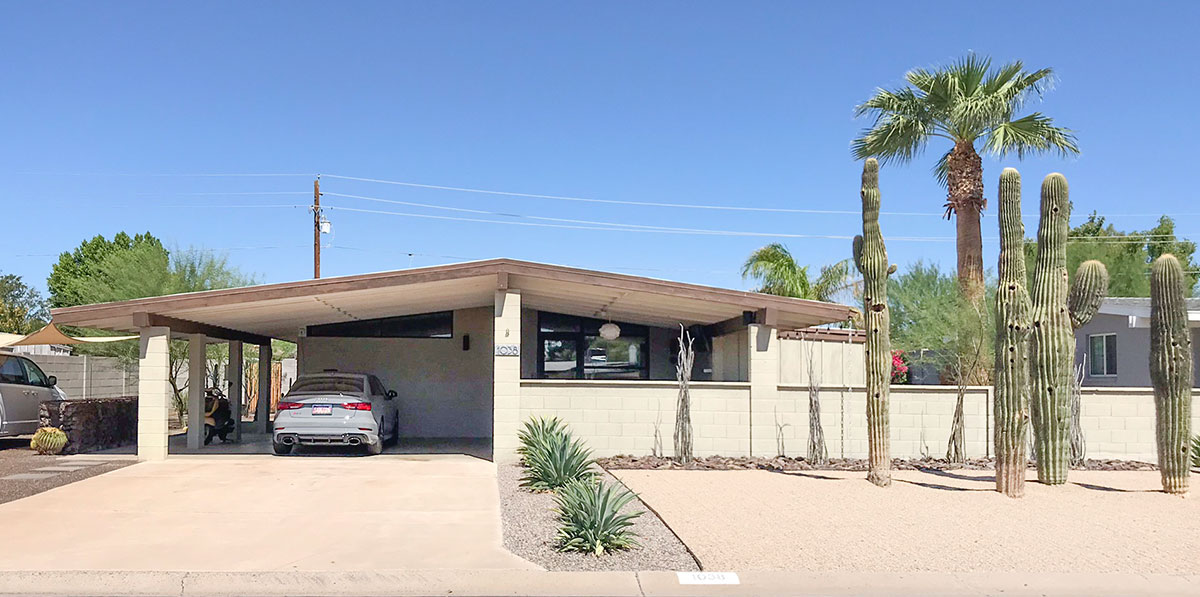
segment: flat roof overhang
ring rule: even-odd
[[[652,326],[707,325],[740,321],[745,311],[757,311],[760,321],[786,330],[846,320],[855,310],[843,305],[509,259],[496,259],[413,269],[189,293],[55,309],[51,311],[54,323],[130,332],[148,325],[166,325],[185,333],[205,333],[213,337],[258,342],[271,338],[296,341],[303,326],[476,307],[493,306],[496,289],[520,289],[523,307],[582,316],[599,317]]]

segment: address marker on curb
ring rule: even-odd
[[[740,581],[738,575],[732,572],[677,572],[679,585],[739,585]]]

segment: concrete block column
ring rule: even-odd
[[[206,337],[201,334],[193,334],[189,336],[188,401],[188,412],[187,447],[193,450],[201,447],[204,435],[205,403],[204,399],[206,382]]]
[[[169,373],[169,350],[170,328],[155,326],[140,328],[138,395],[138,441],[137,452],[139,460],[164,460],[167,455],[168,423],[171,390],[168,379]]]
[[[777,417],[787,417],[789,426],[784,428],[785,440],[795,437],[795,426],[786,408],[781,408],[780,397],[778,389],[780,378],[780,344],[775,327],[753,323],[749,327],[748,368],[750,388],[749,423],[749,453],[754,456],[771,457],[777,454]]]
[[[258,396],[254,421],[254,432],[265,434],[271,432],[270,409],[272,390],[272,348],[270,344],[259,345],[258,370]]]
[[[492,343],[493,365],[493,459],[497,462],[516,460],[517,434],[520,423],[520,377],[521,323],[521,295],[518,289],[496,290]]]
[[[236,423],[232,436],[233,442],[241,442],[241,416],[244,392],[243,387],[244,372],[243,367],[243,343],[239,341],[229,341],[228,391],[228,396],[233,418]]]

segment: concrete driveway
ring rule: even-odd
[[[269,456],[188,456],[137,464],[0,506],[0,528],[10,540],[0,542],[0,570],[339,571],[394,569],[537,569],[534,565],[503,549],[500,513],[494,464],[461,455],[386,455],[366,458],[281,458]]]

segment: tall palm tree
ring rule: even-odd
[[[986,206],[979,149],[992,156],[1016,155],[1019,159],[1030,153],[1056,152],[1066,157],[1080,153],[1072,130],[1055,126],[1052,119],[1036,111],[1018,118],[1016,114],[1030,98],[1040,99],[1053,81],[1049,67],[1028,73],[1020,60],[992,70],[991,59],[970,54],[956,63],[936,70],[915,69],[906,74],[907,86],[894,90],[879,89],[871,99],[856,107],[856,116],[869,116],[875,120],[851,145],[856,159],[874,157],[884,164],[910,162],[921,153],[932,138],[943,138],[954,144],[937,162],[934,170],[939,182],[948,188],[945,217],[956,216],[957,234],[958,276],[965,295],[974,302],[982,301],[984,290],[980,213]]]
[[[742,273],[743,279],[752,278],[761,282],[757,292],[797,298],[826,301],[832,300],[836,293],[849,286],[849,259],[822,267],[819,275],[815,281],[811,280],[808,271],[808,266],[799,265],[786,247],[779,243],[772,243],[753,252],[743,264]]]

